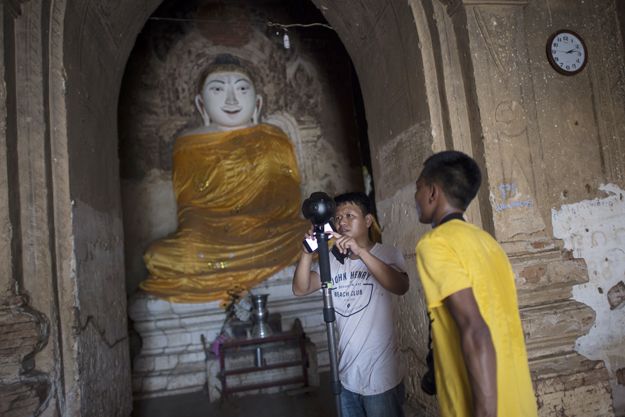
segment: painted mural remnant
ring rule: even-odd
[[[555,237],[563,240],[566,248],[572,251],[575,257],[583,258],[588,266],[589,282],[573,288],[573,298],[593,308],[597,314],[595,324],[588,334],[578,339],[576,343],[576,351],[591,359],[604,361],[610,374],[610,384],[612,388],[615,408],[622,409],[625,404],[625,386],[618,384],[617,371],[625,366],[625,309],[623,309],[625,289],[622,285],[625,272],[625,191],[612,184],[604,185],[598,188],[609,195],[603,199],[585,200],[578,203],[561,206],[560,210],[552,209],[552,220]]]

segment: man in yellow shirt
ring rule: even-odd
[[[434,155],[427,159],[416,183],[415,199],[421,223],[433,225],[433,229],[422,237],[416,246],[417,266],[424,289],[427,306],[431,315],[435,376],[441,416],[538,416],[525,348],[524,335],[519,314],[514,276],[506,254],[498,243],[487,233],[463,220],[463,213],[476,195],[481,183],[481,173],[475,161],[461,152],[445,151]]]

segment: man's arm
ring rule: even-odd
[[[317,272],[311,271],[311,269],[313,254],[308,252],[302,244],[302,253],[297,265],[293,280],[292,289],[295,296],[304,296],[321,289],[321,280],[320,276]],[[312,235],[312,229],[305,236],[306,239]]]
[[[380,284],[388,291],[397,295],[403,295],[409,290],[409,279],[407,274],[397,270],[370,253],[366,248],[360,247],[354,239],[350,237],[341,235],[332,231],[332,235],[337,239],[335,244],[342,253],[346,253],[349,248],[355,256],[359,256],[362,261]]]
[[[496,355],[490,331],[480,312],[471,288],[466,288],[455,293],[444,299],[444,303],[456,323],[459,331],[461,347],[473,396],[474,406],[474,416],[479,417],[497,415],[497,370]]]
[[[403,295],[409,290],[409,279],[407,274],[399,271],[384,262],[370,253],[369,251],[361,249],[359,256],[366,266],[383,288],[392,293],[398,295]]]

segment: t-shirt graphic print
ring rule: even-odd
[[[346,317],[359,313],[369,305],[372,297],[374,285],[369,281],[372,277],[371,273],[367,271],[353,271],[349,272],[344,272],[332,278],[333,286],[333,301],[335,304],[335,312],[341,316]]]
[[[343,265],[330,255],[330,266],[333,288],[332,295],[339,337],[339,374],[342,385],[349,391],[363,395],[377,395],[393,388],[401,382],[402,373],[399,367],[399,348],[396,340],[395,325],[397,318],[397,296],[383,288],[361,260],[353,260],[346,258]],[[377,244],[369,251],[372,255],[401,272],[405,272],[405,263],[400,251],[392,246]]]

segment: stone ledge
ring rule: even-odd
[[[0,386],[0,415],[7,417],[23,417],[36,415],[40,406],[48,397],[51,385],[46,379],[39,379],[27,380],[29,379],[9,384]]]
[[[42,316],[30,310],[25,304],[24,306],[22,297],[11,297],[11,300],[3,300],[0,304],[0,345],[0,378],[4,378],[16,376],[21,372],[21,364],[25,357],[39,349],[43,344],[47,338],[47,324]]]
[[[522,262],[528,259],[534,260],[541,259],[547,260],[552,259],[561,259],[561,253],[564,245],[562,241],[558,239],[542,238],[536,239],[504,242],[500,242],[501,246],[507,254],[511,262],[511,263]]]
[[[553,259],[549,260],[539,259],[533,260],[527,259],[522,262],[511,262],[515,278],[520,304],[538,304],[571,298],[572,286],[589,282],[588,271],[585,262],[581,259]],[[548,293],[548,297],[545,296],[544,292]]]
[[[526,341],[527,353],[529,358],[538,357],[570,351],[579,337],[588,333],[595,319],[595,312],[589,307],[572,299],[543,305],[520,308],[520,313]]]
[[[590,417],[607,417],[614,416],[608,373],[602,361],[591,361],[573,351],[562,355],[540,357],[530,360],[530,368],[538,403],[539,417],[545,417],[571,415]]]

